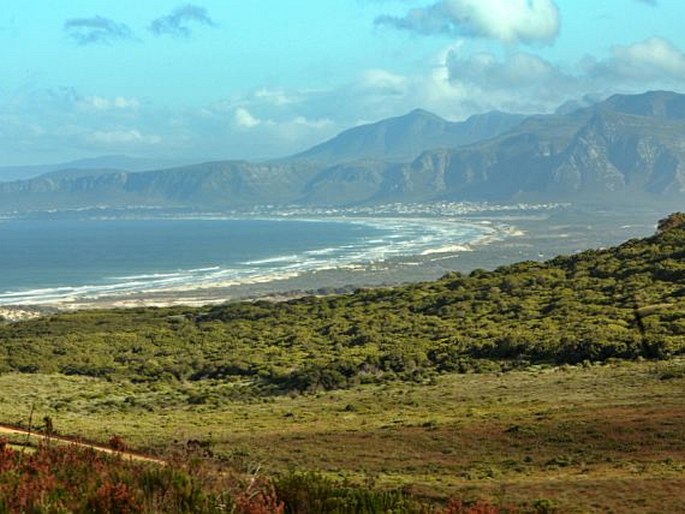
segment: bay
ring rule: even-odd
[[[143,292],[185,290],[278,280],[317,270],[352,267],[360,264],[403,256],[457,250],[488,235],[492,230],[486,227],[449,220],[398,219],[272,219],[7,219],[0,223],[0,305],[51,304],[74,300]]]

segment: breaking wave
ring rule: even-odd
[[[71,302],[144,293],[182,291],[264,283],[291,278],[307,273],[335,269],[355,270],[368,265],[398,258],[470,251],[474,245],[484,244],[506,236],[506,231],[491,224],[478,224],[455,220],[426,218],[416,219],[347,219],[325,219],[324,221],[355,224],[371,228],[367,236],[363,230],[358,238],[341,246],[306,247],[294,252],[290,249],[282,254],[275,248],[273,255],[252,259],[244,259],[231,263],[169,271],[165,270],[127,274],[105,273],[91,283],[79,285],[61,285],[54,287],[28,287],[0,292],[0,305],[53,305]],[[305,222],[322,221],[302,219],[290,221]]]

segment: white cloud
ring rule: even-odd
[[[271,104],[277,106],[283,106],[293,104],[298,102],[298,95],[292,94],[280,89],[275,89],[261,88],[254,92],[254,98]]]
[[[443,49],[436,55],[424,73],[407,78],[407,94],[395,104],[405,106],[405,111],[415,107],[425,108],[450,119],[462,119],[472,114],[492,110],[501,110],[513,112],[545,112],[554,109],[569,98],[581,94],[579,78],[532,53],[522,52],[505,53],[503,57],[490,52],[467,53],[459,42]]]
[[[603,61],[591,61],[587,66],[589,74],[600,79],[624,82],[674,82],[685,83],[685,53],[664,38],[655,37],[627,46],[615,46],[612,50],[612,57]]]
[[[145,135],[140,130],[134,129],[123,129],[121,130],[112,130],[106,131],[98,130],[89,135],[88,138],[91,142],[99,144],[110,145],[153,144],[159,144],[163,139],[156,135]]]
[[[140,104],[138,100],[134,98],[126,98],[122,96],[118,96],[114,98],[108,98],[96,95],[83,98],[80,102],[87,107],[97,110],[101,110],[122,109],[122,110],[131,109],[135,110],[139,108]]]
[[[245,108],[240,107],[235,110],[234,117],[235,122],[238,127],[250,129],[259,126],[262,122],[261,120],[256,118]]]
[[[463,83],[479,85],[488,89],[507,89],[512,90],[545,87],[549,87],[550,83],[562,82],[572,80],[572,78],[547,61],[533,54],[521,52],[508,55],[505,59],[499,60],[494,54],[485,52],[473,54],[466,57],[460,57],[456,52],[452,52],[447,55],[446,64],[449,71],[450,81],[454,83]]]
[[[303,116],[298,116],[292,121],[295,125],[299,125],[316,129],[321,129],[329,127],[335,123],[331,119],[315,119],[314,120],[308,119]]]
[[[362,73],[359,83],[361,88],[389,95],[402,95],[406,93],[408,84],[407,77],[381,69],[372,69]]]
[[[441,34],[488,38],[508,43],[540,43],[551,44],[559,34],[561,20],[559,10],[553,0],[442,0],[427,7],[410,9],[404,17],[383,15],[377,18],[376,23],[427,35]]]
[[[113,106],[120,109],[137,109],[139,106],[139,102],[135,99],[130,99],[118,96],[113,101]]]

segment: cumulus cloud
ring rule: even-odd
[[[237,126],[243,128],[253,128],[259,126],[263,121],[252,115],[249,110],[243,107],[240,107],[235,110],[234,116],[234,120]]]
[[[552,110],[568,98],[577,95],[582,85],[581,78],[565,71],[539,56],[525,52],[517,52],[500,57],[488,52],[463,55],[457,49],[446,52],[443,71],[434,74],[432,87],[458,95],[462,108],[476,112],[494,109],[516,112],[542,112]],[[441,78],[445,81],[441,84],[438,79]]]
[[[152,21],[148,29],[156,36],[167,35],[178,37],[189,37],[191,33],[190,25],[194,24],[212,27],[217,25],[211,18],[205,8],[191,4],[187,4],[177,8],[168,15],[160,17]]]
[[[678,82],[682,85],[685,81],[685,53],[664,38],[655,37],[627,46],[616,46],[612,48],[612,56],[608,59],[601,61],[590,61],[587,66],[589,74],[597,79],[610,80],[617,82],[652,83]]]
[[[114,98],[108,98],[96,95],[82,98],[80,101],[83,106],[96,110],[105,111],[116,109],[125,110],[134,110],[139,108],[140,102],[134,98],[127,98],[122,96],[118,96]]]
[[[549,87],[551,82],[562,82],[571,79],[554,65],[538,56],[528,53],[520,52],[509,55],[503,60],[499,60],[494,54],[485,52],[473,54],[466,57],[460,57],[455,51],[448,54],[446,63],[449,73],[450,80],[454,82],[483,85],[489,88],[501,88],[513,90],[535,87],[542,85]]]
[[[381,69],[373,69],[363,72],[360,80],[358,86],[366,90],[372,90],[379,94],[394,96],[402,95],[406,94],[408,84],[407,77]]]
[[[98,130],[86,136],[91,142],[108,146],[115,146],[119,148],[122,146],[145,144],[145,145],[154,144],[159,144],[163,139],[157,135],[143,134],[139,129],[117,129],[104,131]]]
[[[100,44],[110,44],[117,41],[128,40],[134,39],[131,29],[126,24],[115,22],[114,20],[100,16],[95,16],[88,18],[74,18],[66,20],[63,27],[68,36],[79,45]]]
[[[253,95],[255,99],[260,100],[275,106],[284,106],[296,103],[299,101],[299,94],[292,92],[288,92],[281,89],[275,89],[261,88],[256,90]]]
[[[234,110],[233,120],[236,126],[242,129],[252,129],[258,127],[265,127],[269,128],[271,133],[275,131],[280,133],[281,136],[292,139],[294,129],[300,135],[303,129],[322,129],[328,127],[334,123],[328,119],[311,119],[303,115],[292,115],[281,116],[277,119],[264,119],[256,117],[245,107],[239,107]]]
[[[123,95],[84,95],[74,88],[34,89],[26,87],[14,92],[6,102],[0,103],[0,125],[3,129],[0,139],[0,153],[11,157],[16,161],[31,163],[56,161],[101,153],[105,154],[119,153],[144,154],[156,150],[161,154],[172,154],[175,147],[180,146],[178,135],[168,128],[170,116],[168,112],[163,112],[137,100]]]
[[[474,111],[491,108],[523,112],[541,112],[553,110],[564,102],[588,94],[601,97],[617,92],[641,92],[647,89],[685,89],[685,53],[667,40],[660,38],[652,38],[630,45],[613,47],[609,57],[602,59],[587,57],[573,66],[563,68],[532,53],[522,52],[506,53],[503,57],[487,52],[462,55],[458,46],[446,52],[443,66],[437,66],[432,78],[433,88],[445,96],[458,94],[461,102],[468,102]],[[445,79],[441,85],[439,78]]]
[[[375,23],[379,25],[385,25],[426,35],[448,35],[453,36],[480,37],[497,40],[507,43],[542,43],[551,44],[559,33],[560,25],[560,12],[553,0],[441,0],[429,6],[409,10],[405,16],[400,17],[385,15],[376,18]]]

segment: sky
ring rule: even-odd
[[[613,94],[662,89],[685,92],[685,1],[676,0],[199,0],[190,3],[162,0],[69,0],[0,0],[0,166],[52,163],[104,155],[124,155],[175,160],[264,159],[299,152],[350,127],[424,108],[453,121],[491,110],[526,113],[552,112],[566,101],[590,102]]]

